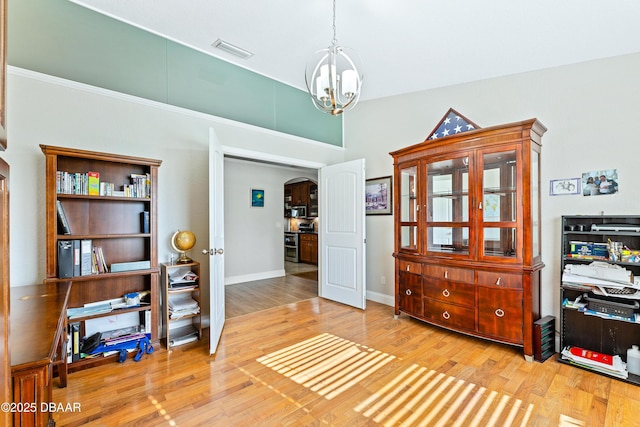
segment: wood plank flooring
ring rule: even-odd
[[[301,268],[299,273],[276,278],[255,281],[225,286],[225,315],[227,319],[307,299],[318,296],[318,282],[306,275],[314,272]]]
[[[116,363],[70,374],[68,388],[60,389],[54,385],[53,401],[59,404],[80,403],[81,412],[57,412],[54,417],[59,426],[104,426],[127,425],[162,426],[444,426],[637,426],[640,419],[640,388],[556,362],[554,357],[542,363],[525,361],[520,349],[476,339],[427,325],[404,316],[394,320],[392,307],[368,301],[366,312],[316,297],[303,301],[227,319],[217,354],[209,357],[207,339],[168,351],[160,348],[137,363],[130,358],[123,364]]]

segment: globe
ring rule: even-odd
[[[186,252],[190,251],[194,247],[196,242],[196,238],[193,232],[185,230],[184,231],[178,230],[173,235],[171,239],[171,244],[173,248],[176,252],[181,253],[177,263],[189,263],[193,260],[186,256]]]

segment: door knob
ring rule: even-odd
[[[208,255],[207,254],[214,256],[213,255],[219,254],[222,255],[224,252],[222,248],[216,249],[214,248],[209,250],[205,249],[202,250],[202,254]]]

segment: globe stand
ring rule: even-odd
[[[186,255],[186,251],[179,251],[180,255],[180,256],[176,262],[178,264],[185,264],[193,262],[193,260]]]

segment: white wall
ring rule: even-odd
[[[10,67],[7,82],[7,107],[8,149],[2,156],[11,166],[10,197],[10,224],[11,236],[10,259],[11,287],[40,283],[45,277],[45,236],[44,157],[38,144],[53,145],[160,159],[158,198],[159,262],[168,262],[172,250],[169,243],[170,236],[178,229],[189,229],[195,233],[198,242],[190,257],[202,263],[201,275],[208,279],[208,256],[201,255],[199,249],[208,248],[208,148],[209,128],[213,126],[224,147],[298,159],[302,162],[334,163],[342,161],[345,150],[337,147],[229,121],[210,116]],[[248,195],[244,191],[239,196],[245,201]],[[208,295],[204,295],[203,301],[208,301]],[[241,240],[246,236],[236,236]]]
[[[3,156],[11,166],[11,284],[17,286],[40,282],[44,276],[44,158],[37,144],[59,145],[163,159],[160,171],[159,253],[161,262],[170,259],[169,238],[176,228],[187,228],[195,232],[199,242],[206,242],[208,233],[207,178],[208,128],[213,125],[224,146],[329,164],[362,157],[366,159],[368,178],[392,175],[392,161],[389,152],[423,140],[451,106],[481,126],[485,127],[536,117],[550,129],[543,138],[542,166],[543,256],[542,314],[558,315],[559,283],[560,216],[564,214],[640,214],[640,199],[634,185],[640,178],[640,170],[637,166],[640,147],[636,140],[635,119],[640,111],[640,88],[636,77],[640,69],[640,53],[365,102],[345,115],[345,140],[346,150],[145,101],[10,68],[7,87],[9,147]],[[392,301],[393,289],[393,229],[391,216],[369,216],[367,222],[367,292]],[[548,196],[547,187],[550,179],[578,177],[583,171],[617,168],[620,176],[620,191],[617,195],[592,198],[577,196]],[[194,252],[193,257],[203,263],[203,272],[208,272],[207,259]]]
[[[640,194],[635,183],[640,181],[640,146],[636,130],[640,109],[640,88],[637,77],[640,71],[640,53],[476,82],[360,103],[345,119],[345,140],[347,159],[365,157],[367,164],[367,178],[393,174],[392,160],[388,152],[424,141],[449,108],[453,108],[482,127],[487,127],[537,117],[549,130],[543,137],[542,160],[542,202],[543,260],[545,264],[542,283],[542,315],[552,314],[559,317],[560,249],[560,216],[566,214],[640,214]],[[393,295],[392,217],[367,217],[367,288],[383,294]],[[593,197],[571,196],[549,196],[549,181],[553,179],[579,177],[584,171],[617,168],[620,176],[620,191],[616,195]],[[381,275],[386,277],[386,284],[380,284]]]
[[[285,182],[295,178],[304,177],[317,181],[317,171],[307,171],[241,160],[226,158],[224,166],[225,194],[225,285],[281,276],[284,276],[284,258],[283,237],[285,222],[283,206]],[[250,207],[250,188],[265,189],[265,208]]]

